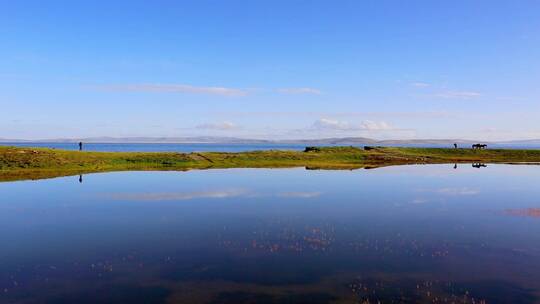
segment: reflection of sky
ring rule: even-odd
[[[118,200],[139,201],[152,201],[181,200],[204,199],[217,199],[237,197],[246,195],[248,193],[244,190],[240,189],[225,189],[223,190],[213,190],[207,191],[187,192],[165,193],[118,193],[110,194],[110,198]]]
[[[190,200],[194,202],[177,206],[169,204],[163,207],[172,209],[179,208],[184,212],[203,210],[211,217],[220,217],[222,211],[233,217],[240,213],[250,213],[286,216],[301,215],[306,218],[351,218],[358,217],[398,223],[410,222],[412,226],[418,225],[418,220],[440,219],[451,222],[455,216],[462,220],[485,217],[489,221],[506,221],[491,214],[508,209],[530,208],[539,207],[537,181],[540,174],[538,167],[491,165],[487,168],[477,169],[464,165],[455,170],[447,165],[408,166],[352,171],[306,171],[302,169],[269,170],[259,169],[244,169],[177,172],[130,172],[86,175],[83,184],[76,183],[73,177],[39,181],[0,184],[1,201],[0,206],[5,218],[3,225],[19,225],[30,216],[40,216],[25,224],[32,226],[53,223],[57,225],[68,224],[57,220],[65,211],[72,218],[79,216],[86,219],[89,211],[99,216],[91,221],[102,221],[114,227],[114,215],[119,214],[127,218],[139,213],[150,212],[156,214],[167,212],[159,209],[160,204],[150,206],[132,205],[126,208],[125,202]],[[214,205],[218,200],[227,204]],[[8,216],[8,212],[19,212]]]
[[[384,259],[384,265],[398,269],[405,263],[409,271],[439,266],[456,275],[468,275],[466,266],[483,272],[499,259],[504,258],[515,267],[489,271],[493,274],[520,278],[520,271],[537,269],[540,264],[540,220],[530,216],[512,216],[540,207],[540,190],[536,186],[540,173],[537,166],[516,166],[494,165],[479,169],[462,164],[455,170],[449,165],[390,167],[371,170],[339,171],[315,171],[300,169],[240,169],[179,172],[127,172],[86,175],[82,184],[74,177],[0,184],[0,236],[3,242],[0,254],[2,272],[12,275],[14,270],[22,266],[33,268],[38,264],[62,268],[63,263],[91,265],[100,262],[108,267],[135,255],[138,262],[147,263],[171,259],[188,266],[196,258],[203,264],[213,261],[218,276],[233,276],[232,271],[221,263],[231,263],[226,257],[232,255],[240,266],[247,259],[266,259],[266,255],[277,256],[293,270],[298,261],[293,257],[315,255],[317,266],[326,273],[347,265],[352,269],[370,269],[379,271],[377,259]]]
[[[244,189],[223,189],[219,190],[211,190],[191,192],[154,193],[150,192],[140,193],[113,193],[106,196],[115,200],[135,201],[175,201],[199,199],[221,199],[237,197],[245,197],[254,198],[263,196],[265,194],[258,193],[254,193]],[[280,192],[275,195],[277,197],[302,198],[312,198],[320,196],[321,192]]]

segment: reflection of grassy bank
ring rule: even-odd
[[[426,148],[375,148],[368,150],[350,147],[334,147],[316,148],[309,152],[293,151],[258,151],[234,153],[209,152],[195,153],[84,152],[37,148],[0,147],[0,181],[44,178],[98,172],[137,170],[180,170],[222,168],[267,168],[302,167],[321,169],[351,169],[406,164],[423,164],[477,162],[494,163],[540,162],[540,150],[482,150]]]

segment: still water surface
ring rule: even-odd
[[[182,152],[186,153],[195,152],[241,152],[259,150],[303,150],[306,145],[292,144],[230,144],[208,143],[84,143],[84,151],[112,152]],[[32,148],[34,147],[60,149],[65,150],[79,150],[78,143],[67,143],[47,142],[29,143],[25,142],[23,143],[1,143],[5,145]]]
[[[394,166],[371,170],[339,171],[313,171],[301,169],[235,169],[180,172],[128,172],[85,175],[79,183],[79,176],[36,181],[0,183],[0,303],[368,303],[483,303],[539,303],[540,294],[540,167],[499,165],[477,168],[466,165]]]
[[[276,144],[270,143],[264,144],[247,144],[243,143],[233,144],[205,143],[84,143],[84,151],[114,152],[182,152],[186,153],[193,152],[241,152],[259,150],[304,150],[307,144]],[[54,142],[15,142],[13,143],[1,143],[1,145],[15,146],[31,148],[35,147],[68,150],[79,150],[78,143]],[[516,149],[540,149],[540,145],[530,144],[489,144],[489,148]],[[452,148],[454,145],[434,144],[404,144],[400,145],[393,144],[390,146],[408,147]],[[318,146],[336,146],[336,145],[314,144]],[[352,145],[362,148],[364,144]],[[462,147],[471,147],[463,144]]]

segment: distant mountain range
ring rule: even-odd
[[[6,139],[0,138],[0,143],[73,143],[81,141],[85,143],[192,143],[237,144],[291,144],[314,145],[451,145],[456,142],[461,145],[481,142],[489,144],[504,145],[540,145],[540,139],[501,141],[494,141],[490,142],[458,139],[422,139],[400,140],[377,140],[369,138],[359,137],[330,138],[316,139],[278,140],[249,139],[230,137],[222,137],[200,136],[198,137],[106,137],[74,138],[68,139],[64,138],[35,140]]]

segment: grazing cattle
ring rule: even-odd
[[[487,144],[473,144],[472,147],[472,149],[483,149],[487,148]]]

